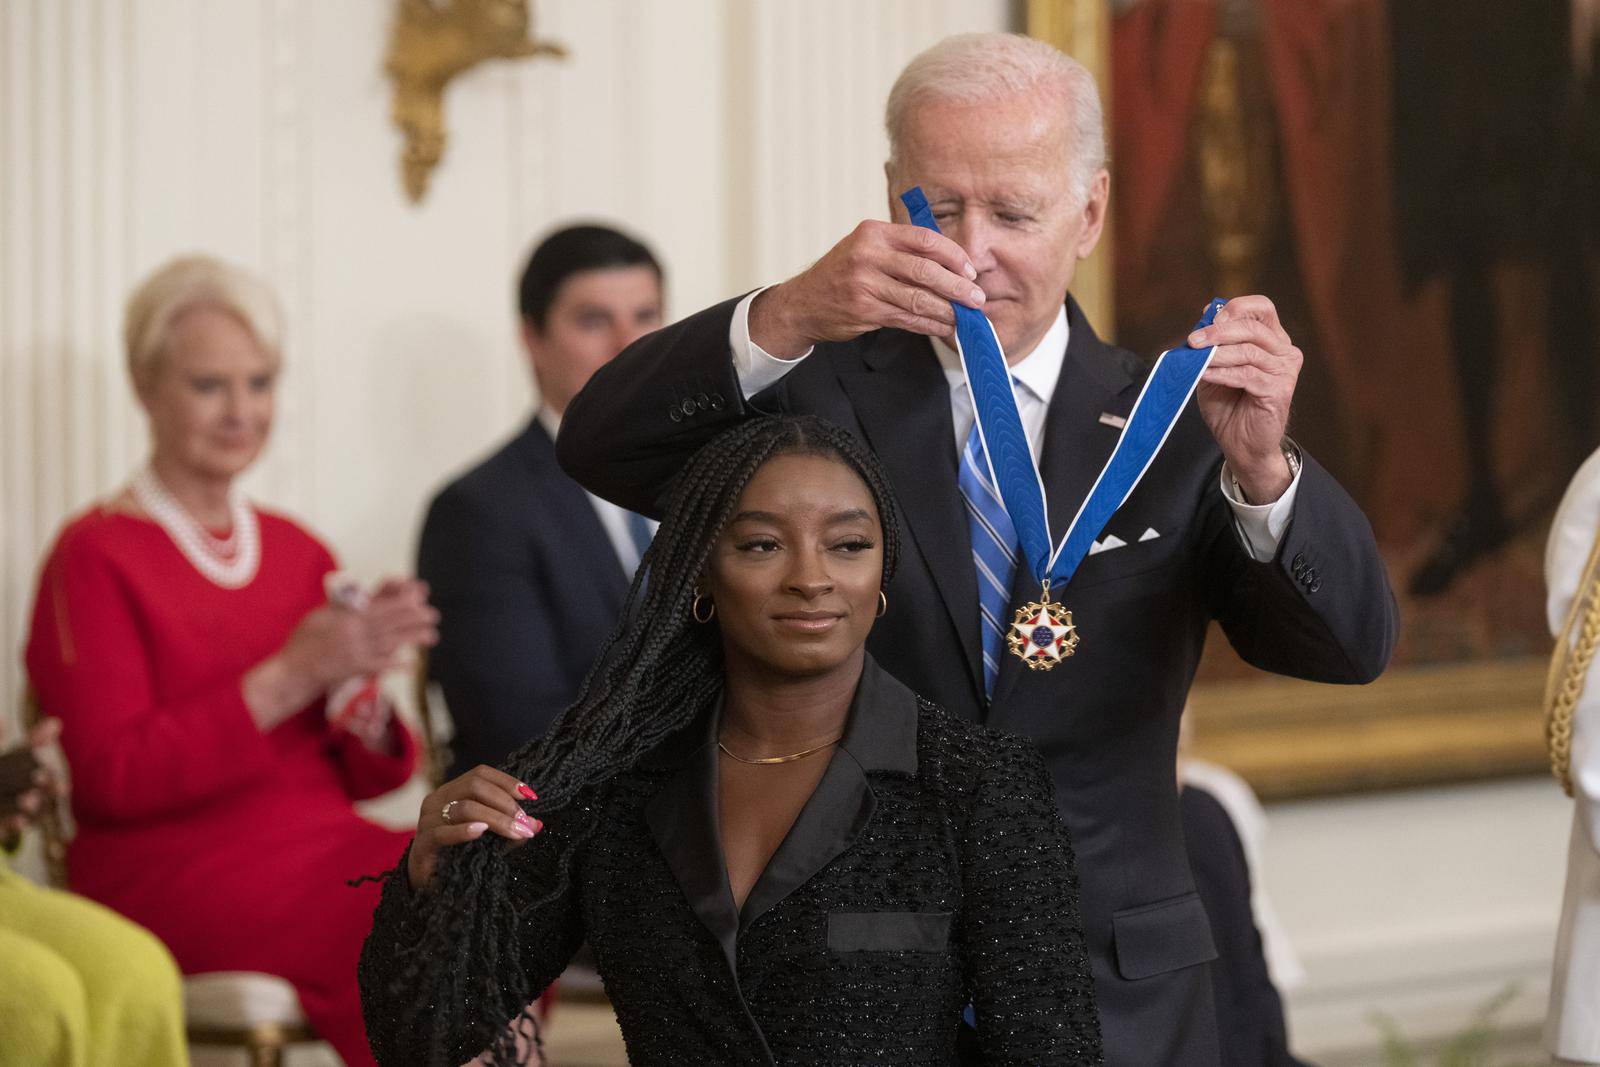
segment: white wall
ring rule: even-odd
[[[471,72],[449,91],[450,148],[420,209],[402,197],[380,63],[391,4],[370,0],[0,0],[0,694],[10,721],[22,681],[18,660],[37,563],[64,517],[120,484],[143,454],[143,426],[124,384],[117,338],[121,298],[140,275],[179,250],[209,249],[262,271],[281,291],[292,329],[277,442],[249,483],[258,497],[302,514],[364,575],[408,566],[420,509],[433,487],[524,419],[531,396],[514,344],[512,282],[532,238],[573,215],[616,220],[649,238],[668,265],[673,315],[799,269],[863,216],[883,216],[881,103],[896,69],[920,47],[951,31],[1005,26],[1012,6],[1005,0],[535,0],[538,32],[568,47],[569,60],[496,65]],[[1332,1056],[1371,1046],[1365,1013],[1386,1006],[1418,1027],[1442,1028],[1507,978],[1529,980],[1521,1017],[1533,1012],[1553,929],[1566,808],[1550,785],[1514,783],[1274,806],[1265,879],[1308,968],[1307,984],[1291,999],[1300,1047]]]
[[[1292,1044],[1301,1055],[1326,1066],[1379,1062],[1371,1052],[1378,1034],[1371,1016],[1380,1010],[1395,1018],[1412,1039],[1429,1039],[1461,1030],[1472,1010],[1514,984],[1519,992],[1498,1018],[1508,1038],[1532,1034],[1543,1017],[1564,875],[1572,803],[1548,777],[1433,788],[1271,805],[1262,880],[1306,971],[1305,983],[1288,996]]]
[[[3,0],[0,12],[0,559],[0,694],[11,708],[22,684],[17,662],[38,561],[65,516],[119,485],[143,454],[143,424],[124,386],[118,337],[121,298],[142,274],[179,250],[209,249],[263,272],[280,290],[291,328],[277,440],[249,484],[258,497],[299,513],[325,534],[351,567],[368,575],[408,565],[420,509],[433,487],[524,419],[532,395],[514,343],[513,282],[533,238],[575,215],[619,221],[652,241],[669,268],[671,311],[680,314],[802,267],[864,216],[884,213],[880,105],[895,72],[916,50],[952,31],[1006,26],[1005,0],[756,2],[737,0],[548,0],[534,4],[537,32],[568,47],[568,60],[496,64],[470,72],[448,91],[449,148],[420,209],[402,197],[381,61],[391,4],[367,0]]]

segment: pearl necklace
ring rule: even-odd
[[[133,476],[130,487],[134,497],[146,513],[164,530],[186,558],[205,578],[224,589],[238,589],[248,584],[255,578],[260,562],[260,538],[256,513],[242,493],[230,490],[228,502],[233,528],[227,538],[217,538],[199,524],[167,490],[148,465]]]

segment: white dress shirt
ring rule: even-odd
[[[1069,338],[1069,327],[1064,305],[1041,342],[1026,356],[1009,367],[1016,382],[1019,415],[1036,461],[1041,449],[1048,408],[1064,364]],[[1230,474],[1225,466],[1221,475],[1221,490],[1233,510],[1236,532],[1254,560],[1272,560],[1291,517],[1300,476],[1297,471],[1289,487],[1277,501],[1263,505],[1252,505],[1233,494]],[[728,337],[741,390],[747,400],[778,381],[812,352],[812,348],[791,359],[781,359],[766,352],[750,338],[748,319],[751,305],[761,289],[746,296],[736,307]],[[958,456],[971,432],[974,415],[964,369],[956,351],[941,340],[932,339],[932,347],[949,384],[952,418]],[[1066,532],[1051,531],[1059,539]]]
[[[1573,712],[1569,772],[1575,795],[1574,816],[1569,839],[1567,879],[1555,952],[1546,1035],[1547,1047],[1561,1062],[1600,1063],[1600,670],[1592,663]],[[1545,560],[1548,618],[1552,634],[1559,638],[1574,600],[1580,595],[1579,583],[1600,530],[1600,452],[1594,453],[1578,470],[1559,508],[1550,533]]]
[[[584,490],[607,535],[628,578],[632,578],[641,560],[641,554],[629,529],[629,511]],[[561,416],[548,406],[540,405],[536,418],[554,441],[558,435]],[[652,520],[647,520],[652,536],[660,525]]]

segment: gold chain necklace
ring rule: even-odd
[[[733,752],[719,739],[718,747],[721,751],[737,761],[750,765],[774,765],[783,764],[799,760],[833,746],[842,738],[842,734],[822,744],[794,753],[780,756],[752,759],[741,756]]]

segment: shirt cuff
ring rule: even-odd
[[[748,400],[783,378],[814,350],[814,345],[792,359],[783,359],[770,355],[751,339],[749,331],[749,312],[755,298],[772,286],[765,286],[747,295],[735,307],[729,331],[729,342],[735,370],[744,400]]]
[[[1259,562],[1268,562],[1274,558],[1293,512],[1293,505],[1303,470],[1296,471],[1290,485],[1276,502],[1262,505],[1252,505],[1234,493],[1231,473],[1225,462],[1220,475],[1220,487],[1233,512],[1236,532],[1252,558]]]

